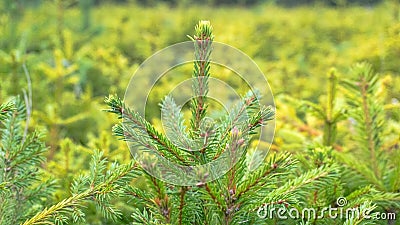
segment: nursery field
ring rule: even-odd
[[[288,6],[275,1],[253,4],[252,0],[236,4],[224,4],[183,1],[101,1],[88,0],[20,1],[4,0],[0,5],[0,225],[29,224],[228,224],[400,224],[400,1],[359,4],[336,0],[334,5],[318,2]],[[193,47],[193,62],[172,69],[152,87],[145,106],[145,115],[136,112],[139,102],[123,102],[131,78],[154,53],[185,40]],[[251,71],[247,58],[254,61],[269,83],[261,88],[272,91],[273,97],[264,95],[272,105],[264,107],[258,97],[232,69],[210,62],[214,58],[221,57],[218,47],[221,42],[249,56],[243,61],[227,53],[221,55],[239,71]],[[218,103],[202,96],[215,93],[211,77],[217,77],[243,98],[236,105],[225,108]],[[182,108],[171,97],[164,97],[185,78],[192,82],[177,95],[193,96]],[[226,161],[227,168],[219,165],[208,171],[206,166],[220,158]],[[132,157],[131,151],[136,148],[144,150],[140,156]],[[221,99],[229,99],[228,93],[220,90],[217,94]],[[144,80],[143,85],[132,83],[134,88],[148,85]],[[158,164],[165,158],[170,163]],[[251,72],[243,77],[255,77]],[[155,65],[163,68],[162,62]]]

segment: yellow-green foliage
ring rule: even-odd
[[[185,35],[192,35],[192,29],[198,20],[205,19],[212,21],[215,32],[215,41],[230,44],[252,57],[267,77],[276,98],[277,112],[277,131],[272,150],[277,151],[289,150],[295,152],[304,149],[305,145],[314,140],[322,140],[324,122],[317,117],[303,112],[286,97],[305,99],[318,104],[325,104],[327,98],[327,71],[332,67],[336,67],[338,77],[354,78],[349,71],[350,66],[359,61],[369,61],[383,80],[381,88],[385,94],[382,101],[386,106],[388,121],[386,149],[398,149],[400,126],[399,100],[400,96],[400,21],[392,2],[385,2],[373,7],[330,8],[325,6],[285,8],[271,4],[258,5],[247,8],[232,6],[214,7],[198,5],[172,8],[162,4],[152,7],[145,7],[130,3],[115,5],[109,3],[92,6],[90,27],[83,30],[79,8],[74,2],[57,5],[60,1],[45,1],[40,7],[25,7],[18,21],[12,21],[9,14],[0,14],[0,102],[4,102],[10,97],[28,89],[28,83],[22,66],[27,66],[32,84],[33,100],[32,126],[42,126],[47,129],[48,163],[43,166],[49,174],[59,179],[59,183],[63,188],[56,198],[68,197],[72,179],[78,173],[88,169],[86,161],[93,149],[102,149],[110,160],[127,162],[130,156],[126,146],[111,136],[111,125],[117,122],[113,117],[101,111],[104,107],[103,100],[108,93],[123,95],[131,77],[140,64],[155,52],[175,43],[188,40]],[[160,113],[157,105],[174,83],[174,77],[161,80],[150,96],[149,113],[152,120],[157,122]],[[232,71],[214,66],[212,74],[228,82],[239,91],[246,90],[239,79],[234,79]],[[351,123],[347,120],[338,122],[338,133],[334,147],[338,151],[353,149],[352,145],[347,146],[348,137],[341,131]],[[191,72],[190,66],[175,70],[177,76]],[[18,39],[8,40],[12,35]],[[344,103],[339,100],[337,108]]]

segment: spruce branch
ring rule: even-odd
[[[139,207],[139,206],[144,204],[149,205],[153,204],[152,198],[153,200],[154,198],[154,194],[150,192],[140,189],[136,187],[130,186],[125,186],[124,191],[125,195],[129,197],[129,202],[133,202],[134,205]]]
[[[27,121],[26,106],[20,98],[16,98],[8,103],[0,105],[0,167],[0,183],[2,187],[0,190],[0,224],[17,224],[24,220],[41,208],[44,203],[44,199],[48,197],[54,189],[54,182],[50,179],[39,180],[42,173],[40,168],[45,159],[44,154],[47,150],[43,141],[43,134],[36,131],[25,133],[26,129],[22,124]],[[36,209],[31,208],[36,205]],[[34,194],[39,192],[41,194]]]
[[[345,207],[348,208],[353,208],[361,206],[367,202],[374,203],[374,208],[378,208],[378,209],[383,207],[386,211],[390,211],[390,209],[396,209],[400,208],[400,193],[383,192],[376,189],[371,185],[369,186],[365,186],[358,189],[350,193],[346,198],[349,202]]]
[[[192,39],[194,43],[195,51],[195,59],[194,63],[193,76],[194,80],[192,86],[193,94],[194,98],[192,100],[191,104],[192,118],[191,120],[192,136],[195,137],[199,135],[195,132],[199,132],[201,121],[206,116],[207,105],[206,103],[208,91],[208,79],[210,75],[210,58],[212,47],[211,47],[214,37],[212,33],[213,29],[209,21],[200,21],[195,28],[195,34]]]
[[[333,181],[339,177],[338,168],[339,167],[333,166],[329,167],[322,167],[318,168],[308,171],[300,176],[289,181],[280,187],[270,192],[263,198],[263,202],[271,202],[281,200],[283,199],[291,204],[297,204],[301,199],[303,203],[310,192],[310,190],[314,190],[321,189],[325,186],[329,186]]]
[[[122,100],[115,96],[110,96],[105,100],[110,108],[106,111],[117,114],[119,118],[123,120],[120,124],[116,125],[113,129],[114,135],[118,136],[123,140],[127,141],[135,146],[140,147],[158,152],[163,156],[170,156],[171,158],[175,158],[176,162],[186,165],[190,164],[187,161],[186,158],[191,156],[185,152],[181,151],[167,138],[156,130],[153,125],[152,125],[138,114],[139,113],[133,111],[126,107]]]
[[[15,107],[13,102],[11,101],[8,102],[3,104],[0,104],[0,120],[2,123],[4,119],[8,117],[7,116],[11,111],[15,110]]]
[[[352,117],[357,121],[357,127],[358,135],[357,139],[368,152],[373,173],[378,179],[381,178],[381,172],[378,163],[378,151],[381,150],[382,142],[382,133],[384,121],[383,111],[383,107],[380,101],[380,96],[377,95],[377,90],[379,86],[379,80],[377,74],[374,73],[370,64],[364,63],[358,63],[352,69],[352,73],[357,76],[356,81],[348,80],[343,80],[341,83],[345,89],[345,93],[347,96],[349,105],[356,108],[350,112]]]
[[[366,185],[371,184],[378,188],[382,190],[385,189],[385,185],[384,185],[383,181],[377,178],[374,173],[371,169],[370,165],[365,163],[366,162],[362,163],[355,164],[354,162],[359,160],[359,158],[348,153],[347,154],[343,153],[335,153],[337,159],[347,167],[346,171],[347,175],[354,178],[358,177],[357,181],[359,185]]]
[[[73,220],[75,221],[83,217],[83,213],[80,209],[87,201],[93,201],[106,218],[116,219],[121,216],[121,213],[110,204],[111,197],[118,197],[123,191],[123,187],[132,179],[137,175],[136,169],[137,167],[136,163],[132,162],[125,164],[112,166],[112,170],[106,172],[105,161],[102,157],[102,152],[96,151],[93,156],[91,163],[93,168],[88,176],[81,176],[75,180],[71,191],[73,193],[71,197],[67,198],[52,206],[43,210],[24,222],[23,225],[46,224],[52,224],[53,218],[58,218],[59,223],[63,223],[66,219],[68,215],[73,215]],[[82,191],[83,187],[86,190]]]
[[[243,100],[233,108],[231,112],[226,116],[222,122],[222,135],[218,138],[220,141],[218,148],[220,150],[224,143],[222,140],[226,140],[227,137],[231,131],[235,127],[239,127],[240,130],[247,129],[253,129],[252,124],[247,123],[249,120],[249,116],[250,110],[255,108],[259,102],[259,96],[250,91],[243,97]],[[218,158],[222,152],[218,152],[214,158]],[[267,122],[273,118],[265,118]]]
[[[85,191],[85,192],[75,195],[63,200],[56,204],[50,207],[45,209],[37,214],[33,217],[25,221],[22,225],[46,224],[52,224],[51,219],[51,217],[57,213],[64,212],[68,212],[69,207],[70,208],[79,206],[79,201],[82,201],[91,195],[89,190]]]
[[[178,224],[181,225],[182,223],[183,213],[184,213],[183,211],[185,203],[185,196],[188,189],[186,188],[188,187],[181,187],[180,194],[180,198],[179,202],[180,201],[179,207]]]
[[[222,130],[217,137],[219,143],[216,147],[217,150],[213,158],[214,159],[219,158],[226,149],[226,145],[230,142],[229,135],[233,129],[239,129],[241,138],[248,139],[248,136],[256,133],[255,130],[259,127],[267,124],[267,122],[273,120],[275,115],[274,109],[270,106],[265,106],[259,107],[260,96],[250,90],[243,98],[241,102],[234,107],[230,114],[225,117],[222,121],[220,130]]]
[[[348,218],[346,218],[346,221],[342,224],[345,225],[354,225],[363,224],[363,222],[366,222],[367,225],[369,223],[365,221],[371,220],[365,217],[364,213],[357,213],[356,216],[352,216]],[[359,204],[357,211],[358,210],[361,212],[371,212],[377,207],[369,201],[365,201],[367,202],[363,202],[360,206]],[[368,215],[372,217],[373,219],[373,215]]]
[[[134,221],[133,222],[132,224],[135,225],[141,225],[145,224],[152,225],[158,225],[160,224],[152,215],[148,213],[146,209],[145,210],[144,208],[142,212],[139,208],[135,208],[133,213],[131,217],[132,217]]]
[[[275,176],[285,174],[287,170],[291,165],[296,162],[290,158],[292,157],[288,154],[284,154],[280,155],[275,155],[271,157],[270,161],[264,164],[254,172],[248,175],[245,180],[238,182],[238,189],[236,195],[238,199],[242,199],[242,196],[247,195],[250,193],[252,194],[256,192],[260,189],[266,186],[263,186],[268,183]]]
[[[164,126],[166,127],[166,132],[169,136],[168,135],[169,139],[174,140],[175,144],[182,149],[189,151],[193,150],[197,150],[197,146],[191,138],[187,135],[183,115],[180,111],[180,107],[175,103],[174,99],[170,96],[166,96],[161,105],[161,115],[165,122]]]

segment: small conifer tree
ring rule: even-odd
[[[24,102],[17,98],[0,106],[0,202],[0,225],[18,224],[31,216],[39,210],[43,209],[47,199],[54,189],[54,182],[50,179],[45,179],[41,176],[44,172],[40,169],[40,165],[45,159],[44,155],[46,148],[43,139],[43,133],[38,131],[28,132],[28,126],[26,120],[26,108]]]
[[[127,164],[119,165],[115,163],[110,166],[98,150],[94,153],[88,174],[77,177],[71,189],[71,197],[40,211],[34,216],[27,220],[22,224],[48,224],[85,223],[84,207],[88,204],[95,204],[105,217],[113,220],[119,224],[124,224],[125,216],[111,201],[118,196],[130,199],[125,203],[134,206],[131,221],[135,224],[297,224],[360,224],[364,218],[358,217],[348,220],[322,220],[317,222],[314,217],[302,215],[298,218],[281,218],[268,214],[279,209],[296,209],[301,212],[307,206],[321,205],[321,198],[325,197],[323,204],[334,205],[336,199],[326,198],[336,186],[340,179],[339,167],[332,161],[311,166],[306,169],[299,168],[295,159],[287,153],[276,153],[268,155],[261,165],[254,170],[250,170],[251,158],[255,156],[245,151],[252,137],[257,134],[259,128],[265,125],[274,118],[274,109],[270,107],[259,107],[260,96],[252,91],[248,92],[229,114],[223,117],[219,123],[209,124],[204,120],[209,112],[207,105],[208,81],[210,74],[212,43],[214,38],[211,24],[201,20],[195,29],[195,34],[192,40],[195,47],[195,57],[193,73],[193,99],[190,106],[191,114],[190,122],[186,125],[179,107],[171,96],[166,96],[161,105],[161,111],[166,122],[165,126],[175,135],[173,139],[168,138],[137,112],[126,106],[123,101],[116,96],[110,96],[105,100],[109,107],[108,111],[117,115],[122,120],[113,129],[114,134],[124,140],[130,145],[156,154],[158,158],[147,159],[143,157]],[[158,171],[158,175],[171,177],[158,168],[150,168],[153,164],[142,163],[163,158],[176,165],[191,167],[203,165],[220,158],[225,154],[229,157],[222,158],[230,165],[228,171],[210,182],[206,178],[212,174],[201,173],[196,177],[184,177],[196,181],[193,185],[177,185],[155,177],[151,172]],[[198,151],[190,151],[184,146],[200,147]],[[360,207],[371,209],[373,206],[359,202]],[[13,128],[7,125],[7,133]],[[334,137],[326,143],[333,143]],[[324,217],[330,216],[325,212]],[[0,183],[2,187],[7,184]]]
[[[175,138],[173,142],[137,113],[129,108],[118,98],[114,96],[109,97],[106,101],[110,107],[109,111],[118,115],[122,122],[114,127],[114,134],[131,144],[142,147],[150,151],[155,151],[172,162],[184,165],[200,165],[218,159],[223,153],[228,152],[230,157],[239,159],[226,174],[211,182],[202,182],[200,177],[196,185],[188,186],[178,186],[166,183],[153,177],[147,170],[142,170],[144,177],[148,182],[147,189],[141,189],[129,187],[133,202],[137,204],[136,209],[133,215],[134,224],[253,224],[266,223],[268,219],[262,218],[256,212],[262,205],[271,204],[300,206],[307,198],[311,190],[325,187],[337,177],[336,166],[329,166],[316,168],[299,175],[295,175],[295,161],[287,154],[276,154],[269,156],[263,164],[253,172],[249,168],[249,162],[250,154],[234,154],[246,148],[251,137],[257,133],[257,128],[264,125],[274,117],[274,109],[270,107],[258,107],[260,96],[250,90],[241,101],[219,124],[204,126],[204,119],[208,113],[207,108],[208,79],[210,75],[210,62],[213,38],[212,27],[208,21],[200,21],[195,30],[195,35],[191,38],[195,47],[195,57],[193,73],[193,99],[190,106],[191,113],[190,125],[186,128],[183,116],[180,112],[180,108],[171,97],[167,96],[161,104],[162,115],[166,122],[166,127],[183,140],[194,142],[200,138],[202,143],[207,143],[198,151],[188,151],[181,148],[180,138]]]
[[[393,140],[396,136],[392,135],[385,118],[386,114],[383,99],[386,93],[383,79],[373,71],[371,64],[365,62],[355,64],[346,78],[338,78],[334,69],[329,72],[326,104],[316,104],[309,101],[302,101],[288,98],[292,104],[304,109],[322,121],[324,126],[322,139],[315,140],[312,144],[321,147],[311,148],[307,155],[299,154],[299,159],[309,165],[307,158],[318,165],[335,162],[340,165],[341,177],[335,185],[336,192],[346,199],[346,205],[341,206],[346,210],[361,208],[372,211],[370,215],[374,224],[395,224],[395,218],[400,208],[399,180],[400,174],[398,166],[400,151],[394,151]],[[343,127],[341,132],[345,132],[346,140],[336,140],[338,123],[348,118],[347,126]],[[346,224],[352,223],[356,224],[364,220],[361,216],[347,219]],[[384,219],[378,219],[381,213],[385,213]],[[340,141],[347,144],[342,146],[336,143]],[[332,219],[324,220],[333,223]],[[337,96],[339,89],[341,95]],[[317,222],[323,222],[319,218]]]

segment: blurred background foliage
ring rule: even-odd
[[[339,77],[348,77],[350,65],[360,61],[369,61],[383,79],[384,99],[388,115],[387,146],[398,146],[400,129],[400,111],[398,107],[400,96],[400,1],[356,0],[286,0],[278,1],[244,0],[202,1],[152,0],[148,1],[138,0],[5,0],[0,3],[0,102],[6,102],[10,97],[21,94],[29,88],[23,66],[28,69],[33,91],[33,109],[31,126],[47,130],[46,142],[49,147],[47,161],[43,165],[49,176],[57,178],[60,188],[54,197],[56,201],[68,196],[72,179],[78,173],[88,169],[88,160],[94,149],[101,149],[109,159],[125,162],[131,157],[124,143],[111,136],[111,126],[117,121],[104,112],[104,97],[111,93],[123,95],[131,77],[142,62],[157,51],[172,44],[187,40],[186,35],[191,34],[193,26],[201,19],[210,20],[214,26],[216,41],[232,45],[250,56],[266,75],[274,94],[277,107],[277,124],[276,137],[272,147],[272,151],[305,151],[307,144],[316,139],[321,139],[323,122],[301,110],[301,106],[292,103],[287,97],[308,100],[317,104],[326,101],[327,71],[334,66]],[[160,119],[158,104],[180,74],[192,74],[189,66],[173,71],[178,75],[161,80],[153,90],[149,98],[148,116],[156,122]],[[348,133],[340,132],[342,128],[351,126],[352,120],[339,121],[336,151],[343,151],[355,146],[343,146],[349,139]],[[243,86],[240,79],[234,79],[232,71],[217,67],[213,73],[239,90]],[[89,219],[90,224],[102,224],[94,209]],[[246,67],[238,62],[237,67]]]

